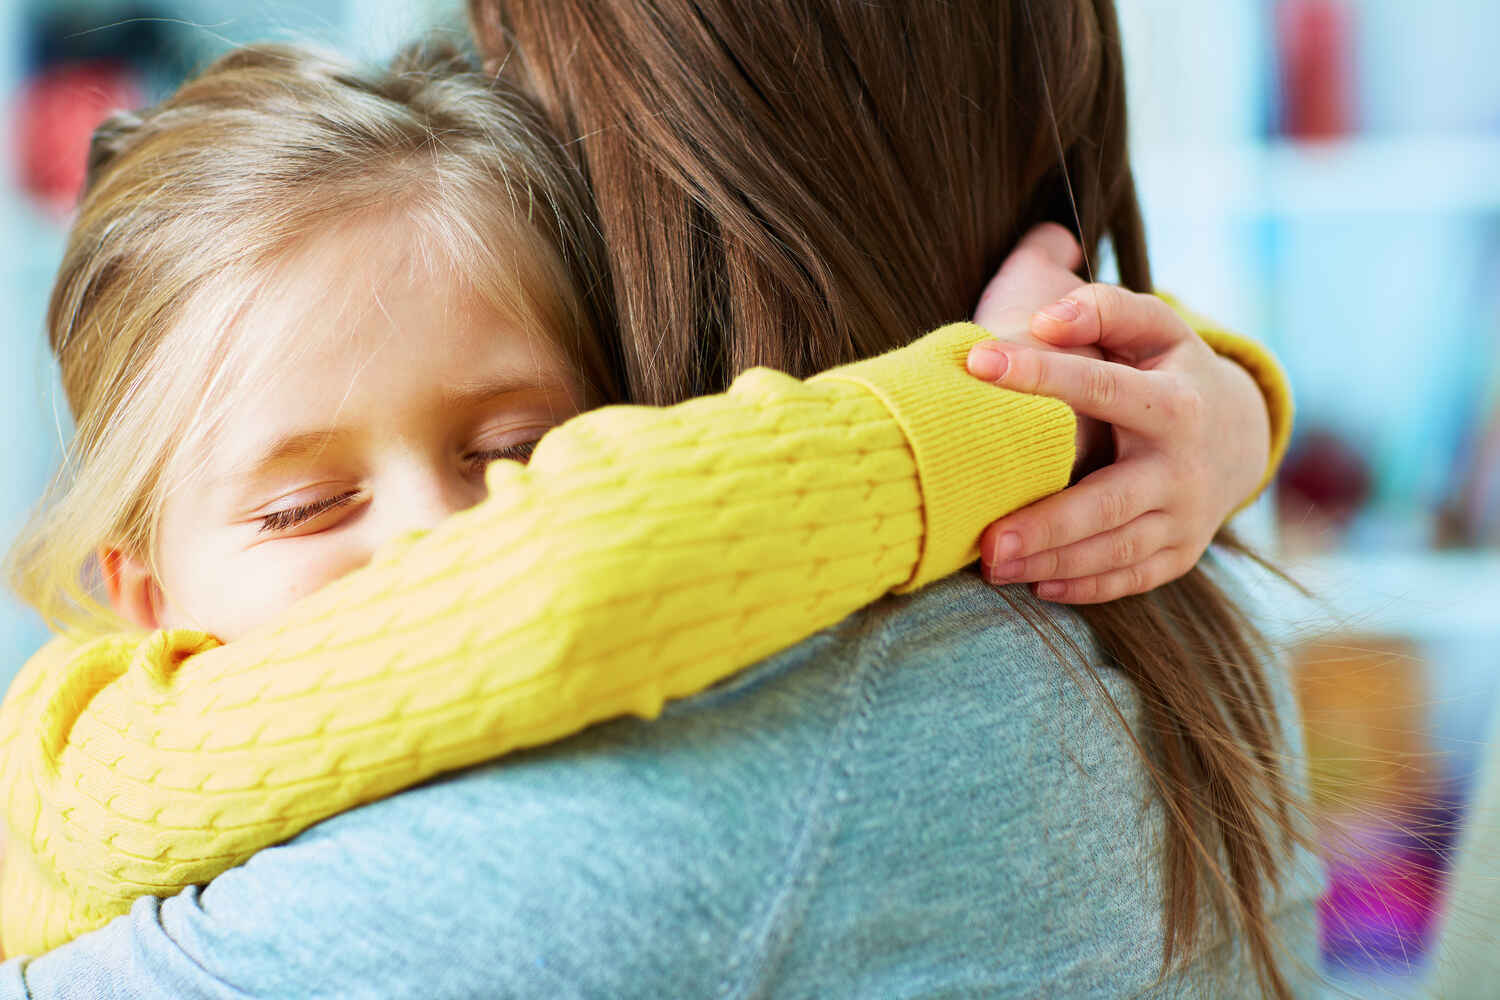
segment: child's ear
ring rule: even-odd
[[[160,615],[163,605],[161,588],[143,560],[120,549],[112,548],[100,548],[98,556],[108,600],[115,612],[129,622],[142,628],[152,630],[161,627]]]

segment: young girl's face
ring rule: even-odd
[[[144,627],[195,626],[228,641],[273,618],[299,598],[366,563],[377,549],[397,536],[431,526],[485,497],[485,464],[500,458],[524,459],[545,431],[578,412],[582,395],[575,373],[553,346],[529,337],[452,279],[434,276],[415,263],[418,250],[387,223],[347,227],[319,238],[289,261],[287,281],[250,308],[232,335],[265,338],[287,362],[275,364],[275,377],[233,408],[185,481],[173,485],[162,512],[155,563],[106,555],[111,597],[117,609]]]

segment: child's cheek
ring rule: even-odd
[[[174,591],[185,598],[178,603],[174,624],[200,628],[229,643],[257,628],[272,622],[302,598],[362,564],[360,554],[330,543],[332,539],[305,537],[262,541],[248,548],[219,553],[206,550],[191,571],[175,581]]]

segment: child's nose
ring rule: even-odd
[[[484,484],[459,474],[433,470],[413,478],[406,491],[398,517],[399,524],[393,526],[396,534],[430,530],[447,518],[478,503],[486,494]]]

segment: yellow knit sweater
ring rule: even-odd
[[[763,369],[744,373],[727,393],[664,409],[613,407],[586,414],[549,433],[526,468],[509,462],[490,466],[488,499],[426,534],[400,540],[369,565],[300,602],[277,624],[227,646],[187,629],[53,642],[26,664],[0,709],[8,851],[0,894],[0,938],[7,954],[39,953],[105,923],[143,894],[165,895],[204,881],[327,817],[444,772],[559,738],[620,714],[655,717],[665,700],[690,694],[837,621],[888,591],[915,588],[972,562],[979,530],[990,520],[1066,485],[1073,458],[1073,413],[1060,402],[998,390],[964,374],[964,356],[983,331],[966,323],[938,331],[907,348],[802,382]],[[1203,327],[1214,348],[1246,364],[1265,390],[1275,426],[1274,469],[1290,429],[1290,396],[1275,361],[1247,341]]]

